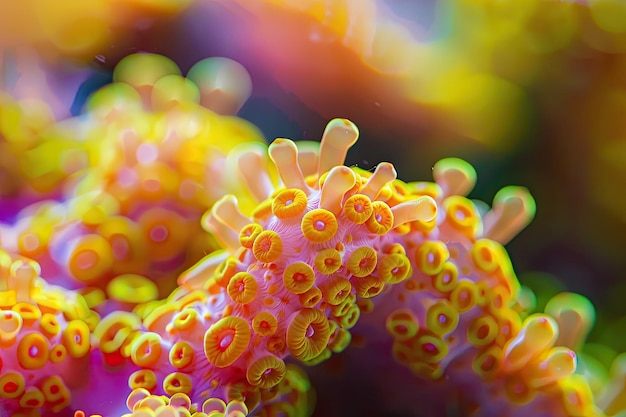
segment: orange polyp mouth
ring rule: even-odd
[[[151,229],[150,233],[150,237],[153,241],[158,243],[163,242],[168,239],[169,233],[169,232],[166,226],[159,225],[161,226],[156,226]]]
[[[112,248],[112,252],[116,260],[128,260],[131,254],[130,245],[127,239],[122,235],[117,235],[113,235],[110,239],[110,243]]]
[[[99,256],[97,253],[91,250],[82,250],[76,255],[75,260],[76,266],[80,269],[86,270],[93,267],[97,264]]]

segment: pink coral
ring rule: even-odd
[[[305,414],[312,406],[302,387],[307,379],[284,361],[289,357],[313,366],[352,344],[365,346],[373,340],[386,340],[387,354],[419,376],[437,380],[449,379],[453,385],[473,392],[474,400],[463,399],[461,411],[483,416],[497,411],[514,415],[540,409],[555,415],[603,415],[593,402],[591,388],[574,374],[576,359],[574,351],[589,327],[584,311],[555,301],[544,314],[525,317],[518,283],[502,244],[507,242],[532,218],[535,203],[523,188],[506,188],[497,195],[491,211],[464,197],[472,188],[476,176],[467,163],[450,158],[434,166],[435,183],[403,183],[390,163],[381,163],[372,173],[342,165],[348,149],[357,140],[358,129],[344,118],[330,121],[319,147],[299,146],[283,138],[269,145],[270,168],[260,147],[241,148],[227,158],[225,169],[241,175],[232,182],[243,182],[248,188],[241,196],[258,204],[240,209],[235,195],[223,196],[202,219],[203,226],[215,234],[226,249],[211,253],[179,277],[179,287],[167,299],[139,304],[133,311],[115,311],[99,320],[83,300],[82,333],[66,342],[81,342],[91,336],[92,346],[82,352],[96,371],[85,386],[63,391],[63,404],[49,400],[45,407],[54,411],[63,405],[101,413],[121,413],[121,397],[126,397],[131,414],[183,415],[208,411],[270,414],[283,409]],[[46,337],[27,334],[18,341],[32,344],[14,353],[26,373],[36,362],[37,357],[48,345]],[[97,391],[99,386],[114,384],[124,378],[129,386],[109,395],[118,402],[108,406],[98,403],[87,404],[80,393]],[[605,389],[604,405],[619,410],[615,393]],[[37,273],[37,264],[7,258],[10,265],[22,262]],[[50,364],[50,375],[38,372],[38,377],[54,378],[55,367]],[[18,410],[19,402],[7,401],[4,408]],[[7,276],[15,276],[20,268],[11,266]],[[18,300],[8,299],[6,307],[19,306]],[[570,338],[558,336],[559,324]],[[20,387],[19,380],[11,382],[10,390]],[[490,400],[489,411],[479,408]],[[21,288],[11,281],[7,288]],[[82,297],[68,291],[78,302]],[[63,318],[74,316],[64,310]]]
[[[241,152],[232,162],[239,165],[243,180],[260,202],[248,217],[238,209],[235,196],[224,196],[203,218],[204,225],[221,239],[227,250],[209,255],[179,278],[180,287],[167,300],[142,305],[132,313],[116,312],[103,319],[93,333],[107,364],[139,367],[129,378],[129,388],[167,395],[186,394],[193,405],[208,397],[230,401],[241,400],[251,412],[267,405],[262,399],[285,379],[287,356],[311,365],[327,360],[332,352],[342,352],[352,341],[351,331],[363,312],[366,318],[354,330],[361,341],[384,339],[386,331],[391,334],[393,357],[421,377],[436,379],[445,377],[464,387],[472,380],[500,392],[507,401],[492,405],[492,410],[510,410],[514,415],[541,407],[553,414],[586,415],[593,409],[588,388],[572,375],[576,365],[574,352],[565,347],[554,347],[558,334],[558,323],[549,315],[530,316],[522,323],[523,306],[518,302],[519,286],[501,242],[506,242],[528,223],[534,212],[534,201],[523,188],[507,188],[497,195],[493,210],[482,214],[473,202],[462,196],[471,190],[476,176],[470,166],[458,160],[445,160],[434,167],[435,183],[404,183],[398,180],[392,165],[382,162],[372,174],[340,165],[348,149],[357,140],[358,129],[344,118],[330,121],[318,150],[300,153],[293,142],[279,138],[267,150],[281,183],[275,187],[272,174],[263,170],[264,156],[255,150]],[[359,336],[359,326],[369,330]]]

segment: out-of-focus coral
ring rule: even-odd
[[[168,295],[174,288],[176,275],[216,247],[214,239],[200,228],[200,216],[231,186],[221,170],[229,150],[244,142],[263,142],[262,134],[248,122],[233,116],[250,94],[250,78],[240,65],[227,59],[213,58],[202,61],[190,71],[191,79],[182,76],[176,64],[162,56],[151,54],[137,54],[125,58],[116,69],[113,83],[95,92],[89,99],[84,114],[56,123],[45,104],[40,103],[37,111],[30,100],[17,101],[5,94],[0,112],[5,123],[0,126],[1,170],[4,175],[0,213],[0,238],[5,249],[34,259],[41,264],[47,278],[72,289],[83,288],[96,303],[101,292],[123,304],[145,302]],[[142,289],[142,295],[132,293]]]
[[[90,60],[117,40],[136,31],[145,30],[157,18],[179,13],[189,6],[192,1],[186,0],[175,1],[169,0],[95,0],[87,2],[76,2],[71,0],[51,1],[26,0],[18,2],[5,2],[0,7],[0,50],[4,52],[7,48],[16,50],[23,47],[34,47],[41,54],[53,59],[60,57],[73,57]]]

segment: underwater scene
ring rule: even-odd
[[[626,2],[622,0],[89,0],[27,0],[0,3],[0,417],[626,417]]]

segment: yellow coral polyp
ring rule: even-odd
[[[497,243],[488,239],[479,239],[473,244],[471,251],[471,255],[474,262],[479,269],[489,274],[495,272],[499,267],[500,263],[499,254],[496,247]]]
[[[42,392],[36,387],[27,387],[25,391],[21,397],[19,402],[20,406],[29,409],[42,408],[45,402],[45,398]]]
[[[392,355],[395,361],[401,364],[409,366],[417,360],[415,353],[413,349],[409,344],[396,342],[392,346]]]
[[[208,415],[212,413],[219,413],[223,414],[226,408],[226,403],[222,400],[218,398],[211,398],[204,401],[201,408],[202,412]]]
[[[325,301],[329,304],[333,306],[339,305],[341,303],[349,296],[352,288],[350,281],[346,279],[337,276],[333,276],[320,287],[324,296]]]
[[[329,347],[332,352],[337,353],[343,352],[349,345],[352,339],[351,333],[345,328],[341,328],[336,331],[333,338],[331,342],[329,343]]]
[[[50,376],[42,383],[41,390],[45,397],[47,402],[51,404],[50,408],[53,412],[57,413],[69,405],[71,398],[70,392],[69,391],[59,376]]]
[[[450,220],[452,226],[461,232],[470,239],[474,238],[478,224],[478,220],[475,213],[475,209],[471,201],[462,196],[455,195],[447,197],[444,201],[443,206],[448,220]]]
[[[473,281],[466,279],[462,279],[457,282],[457,284],[450,294],[449,298],[452,305],[460,314],[468,311],[476,305],[476,286]]]
[[[370,275],[362,278],[355,279],[351,281],[355,289],[356,293],[359,297],[366,298],[370,298],[375,296],[381,293],[385,286],[385,283],[380,278]]]
[[[258,236],[263,230],[262,226],[257,223],[250,223],[242,228],[239,233],[239,241],[242,246],[251,250],[255,241]]]
[[[320,251],[316,256],[314,261],[314,265],[317,270],[321,273],[327,275],[335,273],[341,266],[342,259],[341,258],[341,254],[335,249],[331,248],[327,248]]]
[[[415,265],[425,274],[431,276],[439,274],[444,267],[444,265],[451,255],[447,247],[442,241],[426,241],[416,250],[415,257]]]
[[[132,373],[128,379],[128,386],[133,390],[141,388],[151,391],[156,387],[157,381],[154,371],[147,369],[142,369]]]
[[[306,208],[307,202],[307,196],[302,190],[295,188],[291,189],[287,189],[280,192],[274,197],[272,204],[272,212],[277,218],[285,219],[298,216],[303,213]]]
[[[234,316],[228,316],[221,319],[210,327],[205,334],[204,339],[204,351],[207,358],[212,364],[220,368],[229,366],[237,360],[248,347],[250,341],[251,333],[250,327],[247,321],[241,318]]]
[[[23,369],[33,370],[42,368],[47,364],[49,355],[49,342],[44,336],[39,333],[27,333],[20,341],[17,348],[17,358],[18,362]]]
[[[173,328],[171,321],[172,316],[176,315],[182,307],[179,299],[177,303],[171,303],[163,300],[158,302],[143,304],[140,307],[135,309],[135,312],[142,315],[143,319],[143,324],[149,331],[158,333],[158,332],[169,329],[168,327]],[[195,295],[195,291],[189,295]]]
[[[268,351],[275,353],[284,351],[285,346],[285,342],[284,338],[277,336],[273,336],[268,339],[266,345]]]
[[[484,315],[479,317],[478,317],[472,321],[467,331],[467,337],[470,343],[479,347],[485,346],[494,341],[499,331],[499,326],[495,319],[489,315]]]
[[[181,369],[191,364],[194,358],[195,353],[192,347],[188,342],[184,341],[178,341],[170,348],[169,355],[169,360],[170,364],[178,369]]]
[[[415,348],[417,357],[423,362],[431,364],[439,362],[446,357],[448,350],[448,346],[446,342],[438,336],[428,332],[418,336],[415,342]]]
[[[472,369],[474,373],[480,376],[485,380],[489,380],[498,375],[502,367],[503,359],[503,352],[498,346],[491,346],[476,356],[472,362]]]
[[[384,256],[380,261],[378,267],[378,274],[381,279],[390,284],[395,284],[401,282],[410,276],[411,270],[410,260],[404,254],[390,254]]]
[[[96,282],[101,279],[104,274],[109,271],[113,264],[113,255],[111,247],[108,241],[99,235],[93,234],[81,236],[68,261],[69,270],[73,277],[85,283],[91,283]]]
[[[429,307],[426,313],[426,327],[434,333],[440,336],[445,335],[455,330],[459,322],[459,313],[445,300],[441,300]]]
[[[192,405],[191,398],[190,400],[189,396],[183,393],[177,393],[173,395],[172,395],[170,399],[169,400],[169,405],[172,406],[177,407],[181,407],[185,409],[190,409]]]
[[[146,250],[141,230],[138,224],[127,217],[121,216],[112,216],[103,221],[97,228],[97,233],[108,241],[113,250],[114,263],[111,270],[115,271],[124,272],[134,270],[145,265]]]
[[[150,332],[147,332],[142,334],[132,342],[131,353],[130,357],[135,364],[142,367],[147,367],[149,368],[158,366],[162,350],[161,343],[161,338],[159,334]]]
[[[276,331],[278,327],[278,320],[271,312],[261,311],[254,316],[252,323],[252,327],[255,333],[261,336],[269,336],[273,335]]]
[[[94,330],[93,334],[97,341],[100,349],[103,353],[112,353],[120,349],[125,340],[130,336],[132,332],[139,328],[140,321],[139,317],[131,313],[118,311],[109,315],[99,322]]]
[[[315,273],[309,265],[303,262],[294,262],[286,267],[283,274],[283,283],[286,289],[295,294],[302,294],[308,291],[315,283]]]
[[[181,250],[185,242],[187,225],[185,219],[176,212],[158,207],[154,207],[141,214],[138,220],[139,225],[148,244],[148,248],[151,258],[159,260],[167,260],[177,255]]]
[[[91,348],[89,328],[85,322],[81,320],[73,320],[68,323],[66,328],[63,332],[62,341],[69,354],[74,358],[81,358],[87,355]]]
[[[251,385],[266,389],[276,386],[285,377],[286,367],[284,361],[274,355],[266,355],[256,359],[250,364],[248,366],[246,373],[247,380]]]
[[[331,310],[332,314],[336,317],[340,317],[345,315],[350,307],[355,301],[355,297],[350,294],[342,301],[342,302],[336,305],[331,305]]]
[[[445,262],[440,272],[432,277],[433,287],[439,291],[443,293],[447,293],[451,291],[456,287],[458,276],[458,268],[454,263],[450,262]]]
[[[353,251],[348,258],[347,265],[346,264],[348,270],[353,276],[361,278],[369,275],[375,270],[377,263],[377,252],[369,246],[362,246]]]
[[[233,301],[240,304],[247,304],[254,300],[257,294],[258,288],[258,284],[254,276],[246,272],[238,272],[231,278],[226,291]]]
[[[5,310],[5,311],[0,312],[0,341],[3,344],[13,343],[20,332],[22,328],[23,324],[23,320],[20,314],[14,311],[10,311]]]
[[[9,371],[0,376],[0,398],[13,399],[17,398],[23,394],[25,387],[25,382],[23,376],[18,372]]]
[[[199,319],[199,315],[198,311],[192,308],[188,307],[183,309],[180,313],[175,316],[172,323],[172,330],[184,331],[190,329],[197,323]]]
[[[181,372],[172,372],[164,378],[163,385],[163,389],[167,394],[171,396],[175,394],[180,393],[189,394],[193,388],[193,384],[190,378],[185,374]]]
[[[237,260],[233,257],[229,257],[222,263],[221,263],[214,275],[215,282],[220,286],[226,288],[232,277],[237,271]]]
[[[317,287],[312,287],[307,291],[301,294],[300,293],[298,297],[300,304],[304,307],[312,307],[318,304],[322,299],[323,295],[321,290]]]
[[[135,304],[144,303],[158,299],[158,288],[154,282],[143,276],[136,274],[123,274],[112,279],[107,285],[106,290],[109,297],[122,302]]]
[[[332,239],[335,235],[337,233],[338,227],[337,219],[333,213],[327,210],[319,208],[307,212],[303,217],[301,223],[301,230],[304,237],[312,243],[324,243]]]
[[[374,201],[371,206],[372,208],[372,215],[366,220],[365,225],[369,231],[378,235],[383,235],[389,232],[393,228],[394,222],[394,217],[392,211],[386,203],[381,201]]]
[[[359,307],[355,304],[350,304],[350,305],[347,311],[344,315],[340,317],[340,323],[344,330],[350,329],[356,325],[360,316],[361,311]]]
[[[502,346],[514,336],[518,334],[522,326],[522,320],[519,313],[509,308],[504,308],[492,313],[497,322],[500,329],[498,334],[496,337],[496,343],[500,346]]]
[[[408,309],[398,309],[389,314],[385,323],[387,331],[391,334],[394,340],[401,341],[409,340],[415,336],[419,329],[419,324],[412,311]]]
[[[50,349],[49,358],[52,363],[59,363],[63,361],[67,356],[67,350],[64,345],[55,345]]]
[[[19,302],[10,309],[19,313],[25,323],[32,323],[37,320],[41,318],[41,310],[37,306],[30,303],[23,302]]]
[[[283,245],[282,240],[279,234],[271,230],[265,230],[258,235],[254,242],[252,250],[255,257],[259,262],[268,263],[276,261],[282,253]]]
[[[306,308],[297,312],[290,320],[287,330],[286,339],[287,347],[290,353],[294,358],[302,361],[306,361],[317,357],[327,346],[330,336],[330,329],[328,321],[325,315],[320,310],[311,308]]]
[[[363,224],[370,218],[373,212],[372,202],[371,202],[370,198],[362,194],[357,194],[350,196],[344,203],[343,208],[343,213],[348,220],[356,224]]]

